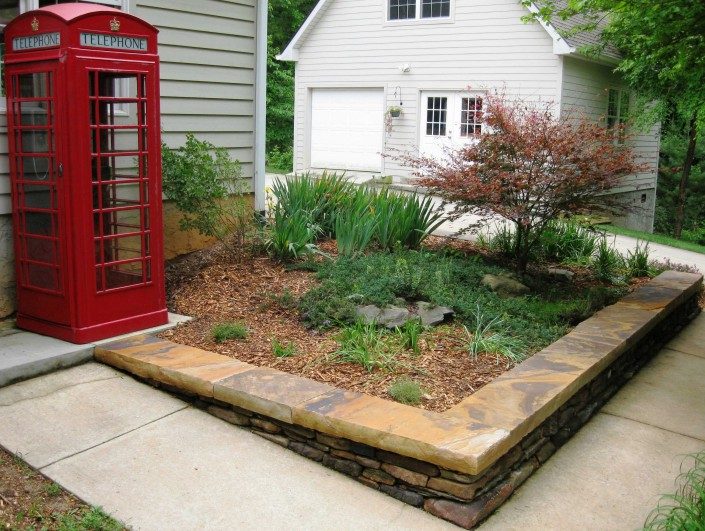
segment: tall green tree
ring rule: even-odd
[[[294,65],[290,62],[277,61],[276,56],[281,53],[300,27],[316,3],[316,0],[269,0],[268,25],[268,68],[267,91],[267,151],[277,150],[281,152],[290,151],[293,143],[294,89]]]
[[[696,152],[696,143],[705,130],[705,0],[537,0],[538,12],[536,16],[550,21],[553,16],[578,21],[574,32],[599,31],[604,45],[611,44],[619,49],[623,57],[616,69],[640,96],[642,112],[653,119],[664,119],[671,113],[677,113],[687,124],[687,144],[679,182],[677,208],[674,227],[674,236],[681,237],[688,184]],[[654,107],[647,102],[658,102]]]

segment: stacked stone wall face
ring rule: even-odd
[[[470,475],[347,439],[333,436],[284,422],[209,398],[189,395],[194,405],[226,421],[246,429],[270,441],[351,477],[363,484],[468,529],[477,526],[507,499],[514,491],[584,424],[647,362],[679,331],[699,313],[698,293],[683,303],[597,376],[579,389],[572,397],[480,475]],[[182,390],[156,382],[149,382],[156,386],[183,396]]]

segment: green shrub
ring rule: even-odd
[[[705,452],[690,455],[681,465],[681,472],[676,481],[677,487],[675,494],[664,496],[646,520],[644,529],[651,531],[700,531],[705,530]]]
[[[637,240],[637,243],[634,251],[628,251],[627,257],[625,261],[627,271],[630,277],[643,277],[650,276],[652,272],[652,268],[650,264],[649,251],[649,243]]]
[[[420,319],[413,319],[408,321],[401,327],[396,329],[398,335],[401,342],[402,348],[412,351],[417,354],[420,352],[420,338],[424,328]]]
[[[319,227],[313,223],[309,213],[303,210],[296,211],[291,214],[286,213],[283,209],[275,208],[273,219],[270,229],[269,237],[266,243],[266,248],[273,257],[282,261],[296,259],[314,250],[316,238],[320,231]]]
[[[557,220],[549,222],[541,235],[537,250],[540,259],[561,262],[589,262],[597,247],[600,237],[598,233],[573,221],[561,221]]]
[[[162,144],[162,161],[163,191],[167,199],[174,202],[181,213],[180,228],[184,230],[196,230],[203,235],[222,237],[233,231],[244,231],[253,221],[253,211],[248,202],[241,197],[246,191],[240,178],[242,173],[240,163],[232,160],[225,148],[218,148],[209,142],[196,139],[195,135],[188,133],[185,145],[173,150]]]
[[[213,327],[212,334],[214,340],[219,343],[232,339],[245,339],[248,334],[248,329],[244,324],[237,322],[231,322],[227,323],[222,323]]]
[[[418,405],[421,401],[424,391],[419,383],[407,377],[403,377],[394,381],[388,390],[389,395],[396,401],[408,405]]]
[[[272,340],[272,347],[274,356],[280,358],[285,358],[294,356],[297,354],[298,350],[296,346],[293,342],[288,342],[285,344],[276,339]]]
[[[395,351],[391,344],[387,341],[388,337],[387,331],[372,324],[358,322],[353,325],[342,328],[337,337],[340,344],[338,350],[331,355],[335,360],[360,364],[367,370],[371,371],[377,368],[390,369],[395,363]]]
[[[293,167],[293,149],[290,147],[283,149],[276,146],[270,149],[266,155],[266,164],[270,170],[286,173],[291,172]]]
[[[350,295],[341,294],[334,286],[327,282],[308,291],[299,301],[299,310],[305,323],[309,326],[319,329],[327,329],[336,326],[353,323],[356,319],[356,304]]]

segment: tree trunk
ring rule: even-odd
[[[674,228],[674,238],[680,238],[682,232],[684,217],[684,213],[686,198],[686,192],[695,152],[697,136],[697,114],[694,114],[690,122],[689,137],[689,141],[680,181],[677,207]]]

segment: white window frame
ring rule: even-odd
[[[622,126],[626,127],[628,117],[629,109],[631,105],[631,92],[626,88],[614,87],[608,87],[607,92],[606,127],[610,130],[614,130]],[[626,130],[622,129],[621,134],[613,132],[615,144],[621,145],[625,143]],[[610,98],[613,93],[616,93],[617,102],[616,114],[611,113],[610,104]],[[626,95],[626,111],[622,107]]]
[[[444,23],[453,21],[454,13],[454,6],[455,0],[449,0],[449,16],[433,17],[421,17],[422,4],[422,0],[415,0],[415,18],[395,19],[390,19],[390,4],[391,0],[384,0],[384,18],[385,24],[391,25],[417,23]]]
[[[120,9],[125,12],[129,12],[129,4],[130,0],[78,0],[78,3],[89,3],[102,4]],[[18,0],[20,14],[39,8],[39,0]],[[126,105],[122,104],[116,107],[116,114],[122,116],[127,116],[128,114]],[[0,97],[0,113],[6,113],[6,97]],[[127,81],[121,81],[120,91],[124,94],[127,93]],[[0,25],[0,30],[4,29],[4,25]],[[0,63],[4,59],[0,57]]]

